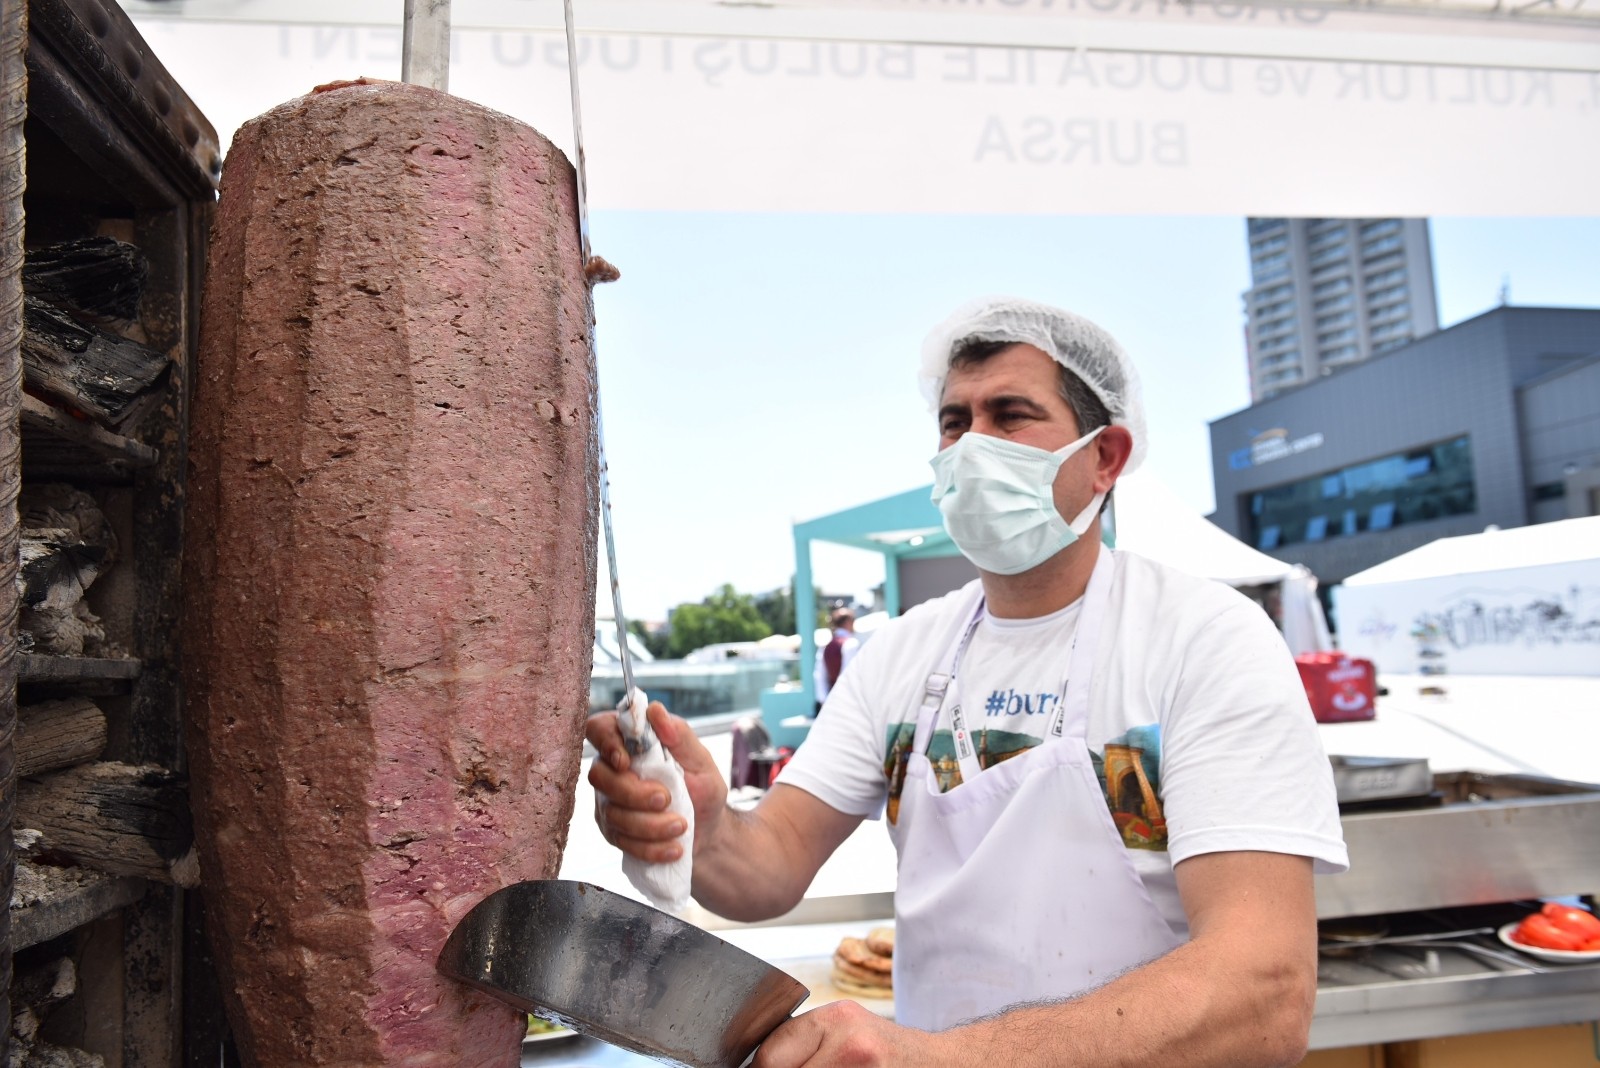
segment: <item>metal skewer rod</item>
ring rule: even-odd
[[[619,654],[625,689],[623,704],[625,709],[624,734],[631,750],[640,751],[649,747],[651,737],[647,722],[632,722],[631,700],[635,685],[631,653],[628,644],[627,619],[623,609],[618,576],[612,515],[609,471],[600,403],[593,284],[587,287],[590,352],[594,368],[591,383],[591,398],[597,437],[602,521]],[[586,163],[583,139],[578,72],[576,34],[572,0],[563,0],[563,4],[574,136],[574,149],[581,257],[586,267],[591,257],[591,250],[587,198]]]
[[[404,8],[401,81],[421,85],[441,91],[448,91],[450,48],[451,0],[405,0]]]

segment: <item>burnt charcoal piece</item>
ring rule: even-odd
[[[134,423],[156,398],[170,366],[170,357],[142,344],[76,320],[71,314],[33,297],[25,297],[23,346],[24,384],[29,391],[57,399],[109,428],[118,429]]]
[[[46,303],[96,317],[130,320],[137,318],[139,303],[148,274],[148,261],[136,246],[107,237],[97,237],[55,244],[28,251],[23,268],[23,282],[26,293]]]
[[[104,749],[107,738],[107,723],[105,715],[93,701],[80,697],[50,701],[19,708],[16,741],[18,778],[24,778],[72,766],[98,757]]]
[[[190,886],[196,885],[192,827],[184,778],[160,768],[108,762],[86,764],[23,781],[18,788],[16,824],[41,831],[53,848],[89,867],[112,874],[137,876]]]
[[[21,607],[64,610],[75,605],[102,570],[107,554],[105,548],[85,544],[70,535],[67,530],[23,530],[20,551],[19,589]]]
[[[524,1015],[436,971],[437,955],[457,920],[498,887],[557,874],[580,763],[593,639],[598,475],[590,387],[588,288],[580,259],[574,174],[558,150],[529,127],[456,97],[400,83],[347,84],[287,103],[241,128],[227,159],[210,251],[191,427],[183,640],[190,768],[207,918],[242,1059],[256,1068],[338,1065],[348,1068],[511,1068],[519,1063]]]

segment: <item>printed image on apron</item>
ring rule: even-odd
[[[1155,724],[1134,728],[1106,744],[1099,754],[1090,749],[1091,761],[1114,822],[1126,847],[1165,852],[1168,844],[1167,826],[1160,800],[1160,727]],[[896,825],[916,726],[912,721],[888,726],[883,768],[888,785],[887,817],[891,825]],[[978,734],[977,749],[981,767],[988,769],[1041,743],[1039,737],[1025,733],[991,731]],[[943,729],[933,732],[926,755],[934,771],[941,794],[963,783],[951,731]]]
[[[1160,800],[1160,725],[1148,725],[1132,729],[1113,741],[1108,741],[1100,753],[1089,752],[1113,819],[1125,845],[1130,848],[1165,852],[1168,844],[1167,826]]]

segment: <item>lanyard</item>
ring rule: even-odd
[[[1067,722],[1073,722],[1075,734],[1085,723],[1095,650],[1115,568],[1111,550],[1101,547],[1083,599],[1068,656],[1068,672],[1044,739],[1049,742],[1063,738]],[[952,645],[937,670],[928,676],[919,713],[913,751],[925,753],[942,706],[950,704],[950,727],[963,782],[971,782],[982,771],[962,703],[957,676],[965,652],[986,611],[985,599],[979,595],[961,635]]]

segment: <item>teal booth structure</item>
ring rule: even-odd
[[[900,614],[899,562],[906,559],[958,556],[959,552],[945,532],[939,510],[931,501],[931,484],[794,525],[795,563],[794,581],[796,624],[800,639],[798,683],[769,689],[761,694],[761,714],[774,746],[797,746],[808,731],[815,707],[813,673],[816,651],[814,622],[817,611],[812,573],[811,545],[818,541],[875,551],[884,557],[886,579],[884,591],[885,610],[890,617]]]
[[[931,500],[932,484],[794,525],[793,530],[796,563],[794,580],[796,625],[801,641],[798,665],[799,683],[783,684],[763,691],[760,700],[761,718],[775,746],[797,747],[807,734],[815,712],[813,669],[816,652],[814,622],[817,610],[812,574],[811,545],[819,541],[870,550],[883,555],[886,575],[884,595],[886,613],[892,617],[901,614],[900,563],[907,560],[960,556],[959,551],[944,530],[941,514]],[[1114,507],[1101,527],[1104,544],[1114,545]]]

